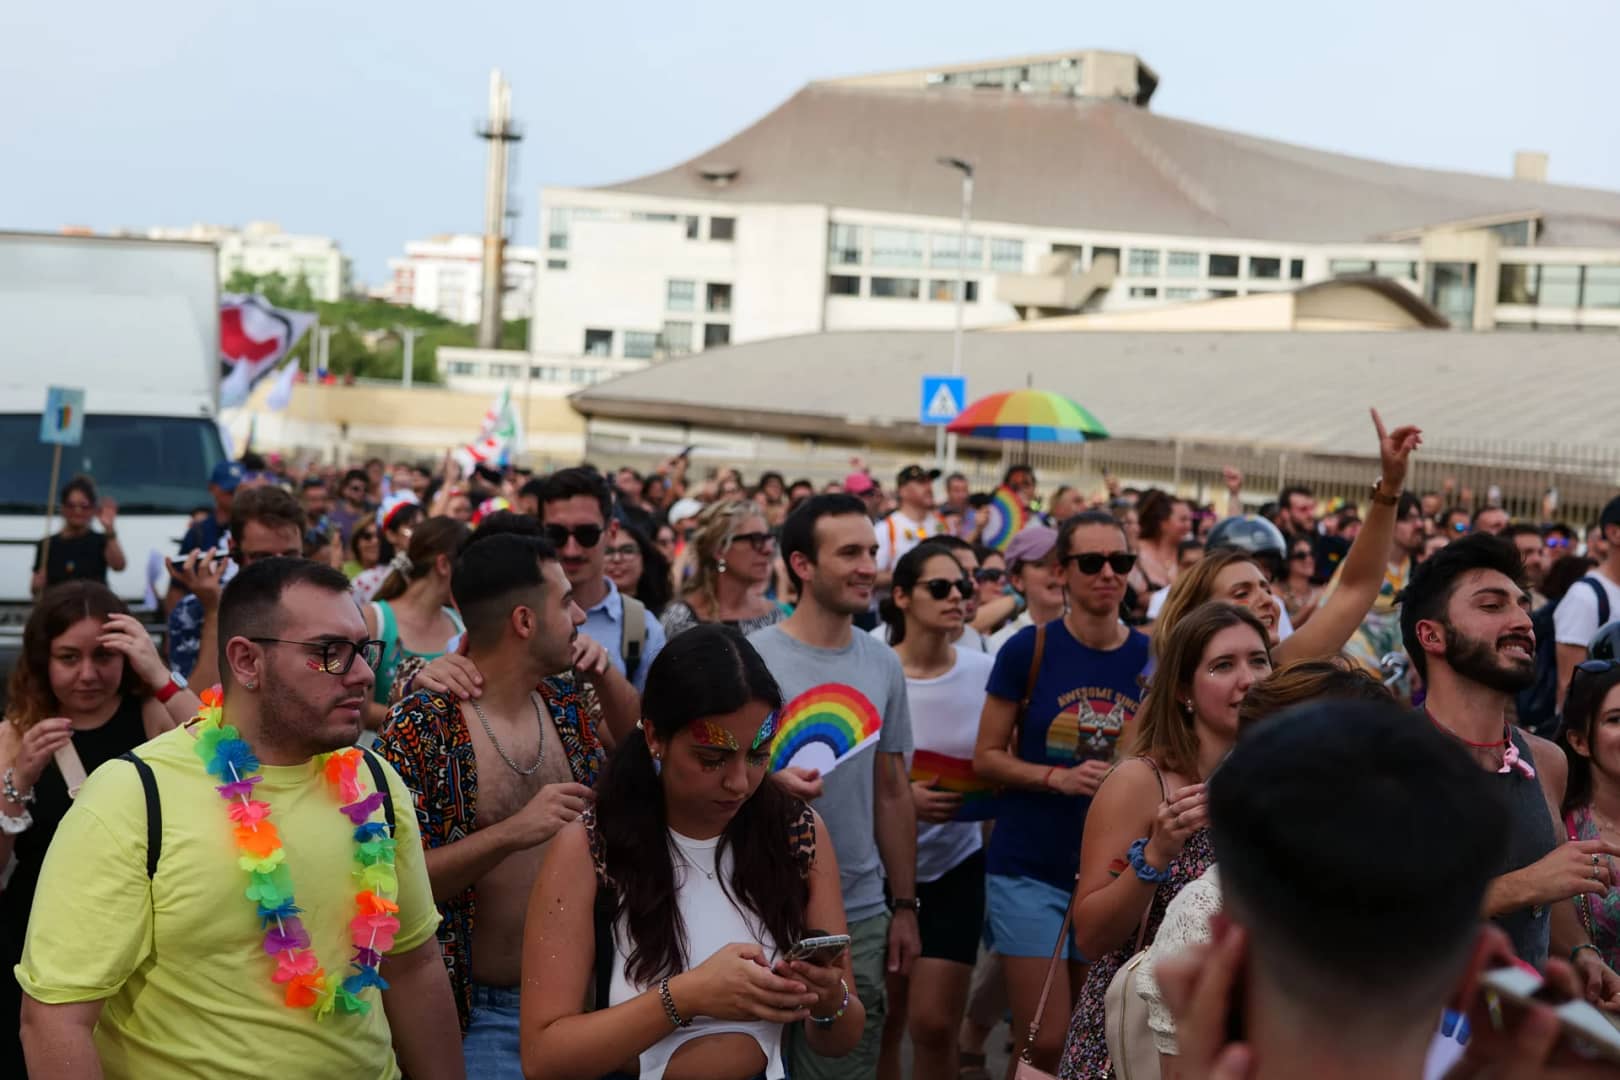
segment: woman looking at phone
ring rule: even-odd
[[[808,808],[765,779],[782,694],[761,658],[736,629],[704,624],[670,640],[648,671],[642,727],[615,755],[598,785],[596,807],[555,838],[532,893],[524,943],[521,1051],[526,1075],[541,1080],[595,1080],[599,1077],[681,1080],[777,1080],[783,1076],[783,1025],[802,1025],[804,1037],[821,1056],[841,1056],[856,1047],[865,1021],[846,952],[812,962],[785,958],[795,943],[809,937],[847,933],[836,858],[823,822]]]
[[[962,627],[974,581],[945,544],[930,540],[911,550],[895,565],[890,596],[880,605],[890,641],[905,673],[916,747],[910,763],[911,789],[918,821],[917,876],[922,954],[909,977],[892,972],[888,977],[889,1002],[878,1073],[880,1080],[899,1080],[902,1037],[909,1031],[915,1053],[914,1076],[954,1078],[959,1070],[957,1035],[966,1004],[985,917],[985,870],[981,823],[992,814],[989,787],[976,783],[971,764],[993,661],[986,653],[951,643]]]

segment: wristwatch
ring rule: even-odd
[[[902,910],[909,910],[915,913],[920,914],[921,907],[920,900],[916,898],[895,898],[890,900],[889,905],[891,912]]]
[[[1390,495],[1384,490],[1383,479],[1380,475],[1375,481],[1370,492],[1370,498],[1376,504],[1394,506],[1399,502],[1399,494]]]

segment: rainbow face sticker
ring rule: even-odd
[[[729,730],[713,721],[704,719],[693,722],[690,727],[694,743],[699,746],[735,752],[741,748]]]
[[[760,727],[751,744],[750,748],[751,752],[757,752],[768,746],[776,734],[780,714],[776,711],[772,711],[766,718]]]

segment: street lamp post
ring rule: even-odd
[[[396,328],[402,340],[402,364],[401,385],[403,389],[411,389],[413,383],[414,367],[414,341],[426,332],[422,330],[400,326]]]
[[[955,322],[953,338],[952,376],[962,375],[963,360],[966,289],[966,275],[968,262],[969,234],[974,177],[974,166],[970,163],[957,157],[939,157],[937,163],[961,172],[961,230],[959,243],[955,305]],[[936,459],[940,469],[954,468],[957,448],[957,436],[948,434],[943,425],[936,429]]]

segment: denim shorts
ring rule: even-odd
[[[1021,958],[1034,957],[1049,958],[1057,945],[1058,933],[1068,906],[1070,894],[1045,882],[1022,876],[986,875],[986,902],[989,937],[996,951],[1006,957]],[[1071,931],[1068,940],[1067,956],[1070,961],[1086,962],[1076,945]]]
[[[463,1040],[464,1064],[468,1077],[493,1080],[518,1080],[523,1076],[520,1051],[520,991],[517,987],[505,988],[488,987],[475,983],[469,1026]]]

